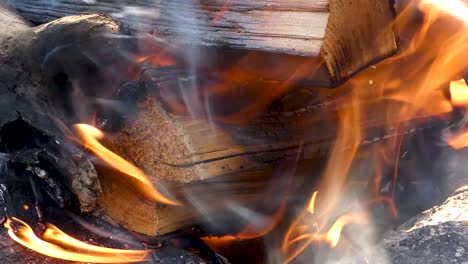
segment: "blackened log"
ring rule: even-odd
[[[2,81],[0,87],[0,105],[2,113],[0,117],[0,129],[1,145],[0,150],[3,154],[3,162],[7,167],[10,163],[36,166],[35,175],[41,177],[43,171],[49,171],[52,177],[58,177],[64,188],[72,191],[78,198],[82,211],[90,211],[96,206],[97,194],[101,191],[94,167],[86,157],[82,150],[71,144],[64,132],[62,123],[58,121],[55,108],[50,101],[42,70],[44,59],[53,49],[82,39],[84,30],[98,34],[100,25],[106,28],[106,23],[98,23],[106,20],[97,16],[84,18],[75,22],[68,20],[71,26],[67,28],[65,20],[36,28],[31,28],[6,7],[1,4],[0,9],[0,22],[5,26],[0,29],[0,77]],[[67,202],[58,194],[55,199],[64,206]],[[114,25],[107,20],[107,25]],[[33,154],[24,156],[26,152]],[[53,167],[53,173],[48,169]]]

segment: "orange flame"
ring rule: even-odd
[[[449,138],[447,142],[453,149],[458,150],[464,148],[468,146],[468,132],[464,132],[456,135]]]
[[[233,242],[256,239],[264,236],[271,232],[279,223],[284,213],[285,207],[284,204],[265,222],[267,223],[262,223],[261,228],[258,228],[258,225],[253,224],[247,227],[235,235],[227,235],[219,237],[214,236],[202,237],[201,239],[210,246],[214,248],[225,247],[232,245]]]
[[[76,124],[75,127],[85,146],[110,165],[135,179],[144,186],[143,193],[150,198],[162,203],[172,205],[182,205],[178,202],[166,197],[157,190],[155,188],[146,175],[142,171],[132,164],[99,143],[98,139],[102,139],[104,135],[102,131],[92,126],[85,124]]]
[[[461,79],[456,81],[452,81],[450,84],[450,89],[451,101],[454,106],[468,106],[468,87],[464,79]],[[464,148],[468,146],[468,130],[467,132],[459,133],[448,138],[447,142],[452,148],[456,150]]]
[[[326,233],[322,232],[323,226],[319,221],[319,219],[314,219],[315,203],[318,191],[315,191],[310,200],[307,210],[302,213],[293,223],[288,230],[284,239],[282,247],[283,254],[286,256],[285,263],[289,263],[313,242],[327,242],[332,248],[337,246],[340,239],[341,233],[344,226],[351,223],[358,224],[364,224],[368,223],[368,217],[366,212],[357,212],[346,214],[338,218]]]
[[[150,250],[126,250],[101,247],[87,244],[69,236],[55,226],[48,223],[41,239],[36,235],[31,227],[23,221],[16,218],[6,220],[4,226],[8,229],[8,233],[11,238],[18,243],[30,249],[47,256],[70,261],[102,263],[122,263],[147,261],[150,257]],[[15,222],[16,232],[11,226]]]

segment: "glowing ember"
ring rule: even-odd
[[[450,82],[450,89],[451,101],[454,106],[464,106],[468,105],[468,87],[464,79],[462,79],[455,81]],[[464,148],[468,146],[468,131],[463,133],[459,133],[448,138],[447,142],[450,146],[456,150]]]
[[[41,238],[36,235],[31,227],[21,220],[13,218],[6,221],[4,225],[8,230],[9,236],[15,241],[24,246],[41,254],[51,257],[72,261],[102,263],[117,263],[140,262],[148,260],[150,256],[150,251],[146,250],[132,250],[114,249],[90,245],[80,241],[66,234],[53,225],[48,224]],[[18,231],[13,230],[11,226],[13,223]]]
[[[104,134],[98,129],[92,126],[85,124],[76,124],[75,127],[84,145],[92,151],[99,157],[113,167],[137,180],[143,186],[141,192],[155,201],[171,205],[180,205],[180,203],[171,199],[166,197],[154,188],[154,187],[147,177],[142,171],[132,164],[108,149],[99,143],[98,139],[103,138]]]

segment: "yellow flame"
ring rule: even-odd
[[[132,164],[102,145],[98,140],[104,137],[103,132],[93,126],[85,124],[76,124],[75,127],[85,147],[90,149],[95,154],[113,167],[132,177],[144,186],[143,193],[150,198],[162,203],[172,205],[182,205],[178,202],[166,197],[158,191],[155,188],[146,175],[142,171]]]
[[[329,244],[331,248],[336,247],[340,239],[342,230],[344,226],[351,223],[358,224],[364,224],[368,223],[368,217],[366,212],[355,212],[343,215],[337,219],[327,232],[323,231],[323,225],[320,224],[320,220],[313,217],[318,190],[312,194],[307,210],[302,213],[290,226],[283,241],[282,250],[285,257],[285,263],[289,263],[313,242],[325,242]]]
[[[11,238],[18,243],[41,254],[55,258],[72,261],[103,263],[117,263],[140,262],[148,260],[151,252],[148,250],[128,250],[108,248],[90,245],[71,237],[53,225],[48,224],[41,239],[39,238],[28,224],[21,220],[16,218],[6,220],[4,226],[8,229],[8,233]],[[16,231],[11,228],[14,220]]]
[[[468,105],[468,87],[464,79],[461,79],[456,81],[452,81],[450,84],[450,89],[451,101],[453,105],[458,106],[463,106]]]
[[[367,219],[367,214],[363,212],[358,212],[360,213],[354,213],[345,215],[340,217],[333,225],[329,230],[326,235],[326,239],[329,243],[331,247],[335,247],[338,243],[340,238],[341,232],[343,228],[346,224],[352,223],[357,224],[365,224],[368,222]]]
[[[318,193],[318,191],[315,191],[312,196],[309,203],[308,210],[311,214],[314,214],[315,208],[315,200]]]
[[[285,204],[284,204],[270,217],[269,217],[266,223],[262,223],[260,229],[258,224],[253,224],[248,226],[237,234],[235,235],[227,235],[218,237],[214,236],[209,236],[200,238],[211,247],[215,249],[227,247],[231,245],[236,242],[256,239],[264,236],[271,232],[278,224],[283,217],[285,208]]]

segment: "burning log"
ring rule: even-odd
[[[33,23],[45,23],[64,16],[98,13],[105,13],[125,23],[131,30],[149,32],[158,37],[163,37],[172,43],[187,44],[200,44],[205,46],[228,47],[236,49],[263,51],[259,60],[249,62],[268,69],[274,61],[290,61],[292,70],[305,65],[305,69],[295,73],[297,80],[323,86],[335,86],[343,82],[366,66],[394,53],[397,47],[396,40],[391,27],[394,11],[390,0],[362,0],[343,3],[339,1],[277,1],[273,3],[266,1],[247,2],[243,1],[136,1],[105,1],[79,2],[64,0],[57,0],[52,3],[32,0],[7,1]],[[276,74],[271,77],[276,80],[283,78],[290,80],[292,72]],[[206,56],[202,56],[192,64],[206,64]],[[219,61],[215,63],[217,68],[226,58],[224,49]],[[259,71],[258,66],[250,67],[249,71]],[[282,56],[278,54],[289,54],[294,56]],[[194,49],[194,54],[200,52]]]

